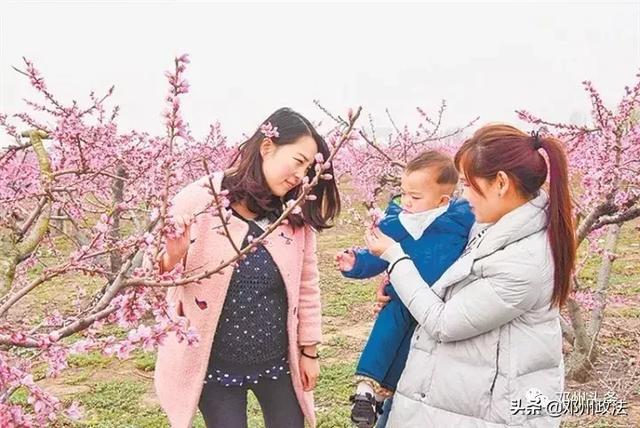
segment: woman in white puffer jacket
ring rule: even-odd
[[[552,406],[561,399],[564,385],[564,369],[559,311],[570,290],[570,281],[575,259],[575,236],[571,210],[566,157],[559,142],[552,138],[530,135],[508,125],[489,125],[480,129],[461,147],[455,159],[464,188],[463,197],[469,200],[480,227],[472,235],[463,256],[434,284],[427,284],[422,280],[413,263],[395,243],[376,229],[365,236],[370,250],[389,262],[390,276],[398,294],[418,322],[407,363],[395,394],[387,428],[460,427],[496,428],[501,427],[559,427],[560,419]],[[548,176],[549,193],[541,189]],[[547,153],[548,165],[542,155],[541,150]]]

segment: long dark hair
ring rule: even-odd
[[[476,179],[481,178],[493,180],[499,171],[503,171],[513,180],[518,191],[526,197],[534,197],[549,176],[548,235],[554,262],[554,287],[551,305],[562,306],[571,290],[571,280],[576,258],[576,241],[568,176],[567,158],[560,142],[556,139],[551,137],[527,134],[510,125],[496,124],[485,126],[476,131],[472,137],[465,142],[455,156],[455,165],[458,170],[462,167],[469,183],[475,190],[482,194]],[[546,151],[549,165],[547,163],[538,149]]]
[[[318,152],[326,159],[330,156],[330,149],[326,142],[305,117],[289,108],[280,108],[263,121],[251,137],[239,146],[239,151],[229,165],[230,170],[223,180],[223,188],[228,189],[230,202],[244,202],[249,210],[258,215],[274,220],[283,213],[283,202],[296,198],[301,190],[301,184],[293,188],[282,198],[273,195],[269,189],[262,170],[262,157],[260,153],[260,147],[265,137],[260,128],[264,124],[270,123],[273,127],[277,127],[278,137],[271,137],[272,142],[277,146],[295,143],[300,137],[311,136],[316,143]],[[315,200],[307,200],[302,207],[302,216],[290,214],[288,221],[294,227],[300,227],[307,224],[317,230],[327,229],[333,226],[332,222],[339,214],[341,207],[339,193],[335,180],[321,180],[309,193],[316,196]],[[315,170],[312,166],[307,174],[311,182],[315,175]],[[323,173],[334,175],[333,166]]]

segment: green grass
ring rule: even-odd
[[[318,245],[321,250],[319,257],[319,268],[321,272],[320,283],[323,299],[323,315],[331,317],[347,317],[353,313],[354,307],[370,304],[375,288],[376,280],[353,280],[344,278],[340,272],[336,270],[334,263],[334,254],[356,245],[362,245],[362,238],[364,234],[364,227],[338,226],[333,230],[325,232],[319,235]]]
[[[355,361],[338,363],[323,367],[321,377],[315,392],[315,396],[318,419],[318,426],[322,428],[343,428],[351,427],[349,414],[350,410],[350,406],[348,402],[348,398],[353,392],[353,375],[355,371]]]
[[[134,357],[134,364],[137,369],[147,372],[153,372],[155,367],[156,357],[156,353],[142,352],[137,352]]]
[[[14,391],[9,400],[10,403],[13,404],[25,406],[27,403],[28,393],[26,388],[22,387],[20,387]]]
[[[324,275],[320,282],[321,289],[324,294],[330,292],[336,295],[332,299],[324,298],[323,315],[334,317],[348,317],[352,312],[355,306],[361,305],[365,302],[371,302],[375,287],[371,282],[363,283],[363,281],[347,280],[342,280],[339,273],[334,274],[330,273]],[[337,283],[341,279],[343,283]]]
[[[140,406],[140,398],[148,389],[147,385],[142,382],[121,379],[116,381],[101,382],[94,385],[89,393],[79,395],[75,397],[87,410],[87,415],[81,426],[100,428],[152,428],[168,426],[166,418],[159,408]]]
[[[607,309],[607,315],[618,318],[640,318],[640,308],[636,307],[628,306],[612,309]]]
[[[640,258],[639,233],[635,230],[636,224],[633,223],[624,225],[618,242],[617,251],[618,257],[613,263],[609,286],[617,294],[628,296],[638,295],[640,292]],[[600,257],[592,254],[589,258],[584,268],[580,273],[579,278],[581,285],[588,288],[594,288],[596,284],[596,280],[600,264]],[[581,248],[579,252],[579,260],[583,259],[585,252],[586,242]]]
[[[341,355],[341,351],[348,348],[349,344],[348,340],[345,336],[339,335],[334,335],[329,340],[325,340],[321,347],[321,352],[323,359],[330,359],[335,358]]]
[[[76,367],[99,368],[105,368],[107,367],[116,360],[116,358],[103,355],[103,354],[97,351],[95,351],[85,354],[77,354],[71,355],[68,359],[69,367]]]

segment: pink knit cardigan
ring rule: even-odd
[[[175,309],[174,316],[184,316],[200,335],[200,343],[195,347],[178,342],[172,333],[159,349],[154,375],[156,392],[173,428],[190,428],[201,393],[217,324],[223,305],[233,269],[229,267],[197,284],[169,289],[166,296]],[[288,301],[287,325],[289,345],[288,353],[292,380],[299,403],[307,421],[313,428],[316,424],[312,392],[304,392],[301,381],[299,362],[299,346],[321,343],[321,307],[315,233],[309,226],[294,231],[289,225],[280,225],[267,239],[266,247],[280,270],[285,284]],[[236,253],[225,236],[216,233],[221,223],[217,216],[205,214],[199,216],[191,228],[192,243],[188,251],[186,270],[214,269],[223,260],[228,260]],[[184,188],[173,200],[172,210],[174,214],[193,214],[201,211],[212,198],[205,187],[206,177]],[[228,228],[236,246],[240,246],[248,230],[246,223],[232,216]],[[223,174],[218,172],[213,178],[214,185],[219,192]]]

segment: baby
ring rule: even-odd
[[[411,257],[425,282],[433,285],[437,280],[460,255],[465,247],[474,218],[467,201],[452,197],[459,178],[451,157],[431,149],[422,153],[408,163],[401,178],[401,197],[392,199],[378,226],[380,230],[400,244],[407,255]],[[380,312],[375,322],[356,369],[357,392],[350,398],[353,403],[351,418],[358,428],[373,427],[382,411],[382,401],[393,394],[405,365],[409,350],[410,340],[416,326],[416,322],[395,292],[391,284],[386,284],[384,292],[391,299]],[[349,249],[336,255],[336,264],[345,277],[363,279],[378,275],[388,269],[388,263],[364,249]]]

